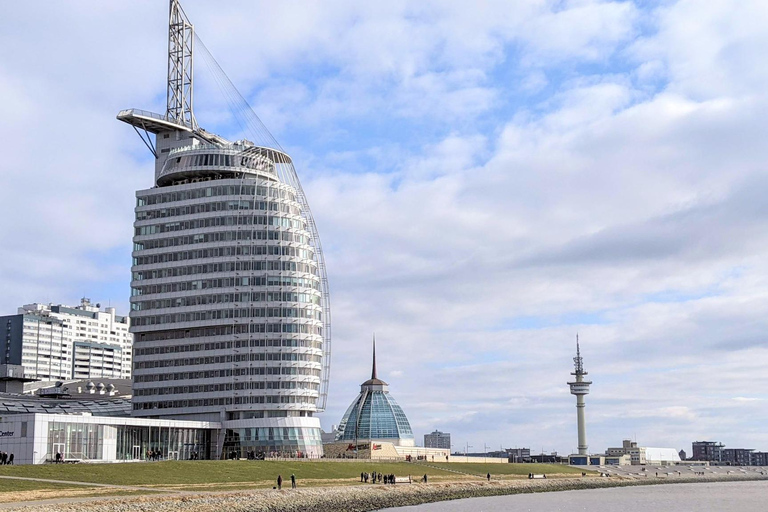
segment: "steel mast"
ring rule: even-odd
[[[167,105],[166,118],[170,121],[198,130],[198,126],[193,113],[193,104],[194,28],[181,7],[179,0],[170,0],[168,50]]]

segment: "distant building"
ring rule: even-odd
[[[559,463],[568,462],[569,458],[568,456],[562,456],[557,454],[557,452],[553,452],[549,454],[540,453],[542,454],[532,454],[530,458],[531,462],[540,463]],[[584,456],[585,459],[584,464],[579,464],[574,462],[570,462],[570,464],[575,465],[588,465],[587,462],[588,456]],[[570,458],[578,457],[578,455],[571,455]]]
[[[0,327],[4,327],[4,336],[0,335],[0,364],[23,366],[25,378],[44,380],[60,380],[106,378],[131,378],[133,336],[129,333],[130,323],[129,317],[117,315],[115,308],[109,307],[102,311],[99,304],[92,305],[89,299],[83,298],[79,306],[71,306],[33,303],[20,307],[15,315],[0,316]]]
[[[450,450],[451,446],[451,440],[450,433],[446,433],[436,430],[429,434],[424,434],[424,447],[429,448],[441,448]]]
[[[678,453],[681,460],[682,461],[686,460],[687,458],[686,453],[684,450],[680,450]]]
[[[724,448],[722,451],[722,457],[721,462],[731,465],[746,466],[751,465],[752,459],[752,454],[755,450],[754,449],[732,448]]]
[[[511,448],[505,450],[508,458],[509,462],[516,463],[531,462],[531,455],[530,448]]]
[[[722,453],[724,446],[722,443],[711,441],[694,441],[692,444],[692,460],[701,461],[720,462],[722,459]]]
[[[331,428],[331,432],[326,432],[321,429],[321,439],[323,444],[331,443],[335,442],[336,435],[338,434],[338,427],[334,424]]]
[[[676,450],[672,448],[659,448],[638,446],[637,442],[626,439],[622,443],[622,447],[611,447],[606,450],[605,455],[591,455],[588,459],[585,457],[572,455],[570,458],[570,464],[575,465],[586,465],[585,462],[589,461],[589,465],[598,465],[602,464],[611,465],[672,465],[681,462],[681,458]]]
[[[750,455],[750,465],[755,466],[768,466],[768,452],[752,452]]]

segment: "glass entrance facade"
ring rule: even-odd
[[[239,458],[256,459],[277,457],[292,458],[316,458],[322,456],[322,442],[319,429],[313,428],[289,427],[266,427],[262,428],[248,428],[226,429],[224,443],[224,455],[228,458]]]
[[[160,426],[108,425],[52,421],[48,425],[48,439],[46,460],[55,461],[57,452],[65,460],[95,461],[100,460],[146,460],[154,453],[157,459],[169,460],[211,459],[211,453],[215,453],[215,446],[211,446],[213,430]]]

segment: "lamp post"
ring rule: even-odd
[[[487,446],[484,441],[484,446],[483,444],[484,450],[484,463],[487,463],[487,450],[488,446]]]

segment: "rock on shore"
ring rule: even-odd
[[[415,505],[432,502],[475,497],[626,486],[722,481],[768,480],[765,476],[727,475],[729,476],[682,477],[671,479],[648,480],[609,478],[556,478],[544,480],[514,480],[470,483],[406,484],[394,486],[366,485],[344,487],[289,489],[280,491],[272,490],[263,490],[236,492],[204,493],[116,499],[49,505],[38,504],[24,509],[42,512],[147,512],[151,511],[208,512],[220,511],[238,512],[366,512],[385,508]]]

